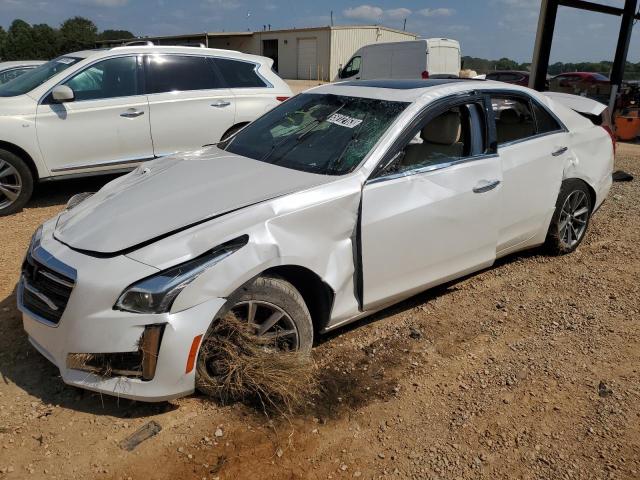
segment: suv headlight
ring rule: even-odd
[[[137,313],[164,313],[170,310],[174,300],[184,288],[206,270],[216,264],[248,243],[248,235],[244,235],[235,239],[220,245],[205,254],[146,278],[126,288],[114,305],[114,309]]]

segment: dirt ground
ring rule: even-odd
[[[640,469],[640,178],[628,183],[616,183],[605,205],[595,216],[585,241],[575,254],[554,259],[535,251],[506,258],[482,273],[422,294],[364,321],[323,338],[313,352],[329,393],[305,415],[270,419],[242,405],[219,406],[198,395],[159,405],[146,405],[85,392],[62,384],[56,369],[30,347],[23,332],[14,293],[22,257],[35,226],[61,209],[71,193],[97,189],[103,180],[48,184],[24,212],[0,221],[0,478],[96,479],[339,479],[343,478],[488,479],[639,479]],[[132,452],[123,450],[118,443],[152,419],[163,429]],[[616,168],[640,174],[640,145],[620,145]]]

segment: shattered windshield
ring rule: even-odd
[[[402,102],[324,94],[301,94],[284,103],[249,125],[229,141],[221,143],[220,147],[230,152],[258,160],[298,170],[327,175],[340,175],[348,173],[357,167],[371,149],[398,116],[410,104]]]

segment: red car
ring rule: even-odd
[[[599,73],[591,72],[567,72],[554,76],[551,81],[558,86],[562,88],[572,88],[576,86],[580,87],[603,86],[608,86],[610,82],[609,78]]]

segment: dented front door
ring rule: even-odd
[[[397,177],[378,178],[366,184],[363,190],[361,225],[363,295],[363,310],[369,310],[405,297],[435,285],[491,265],[496,258],[502,179],[500,159],[494,155],[474,159],[436,170]]]

